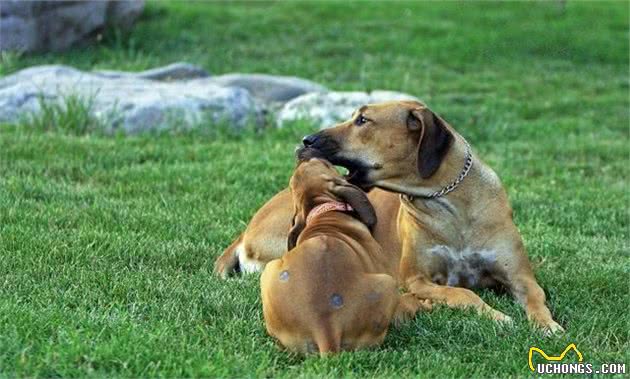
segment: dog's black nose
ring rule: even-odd
[[[314,134],[315,135],[309,135],[304,137],[302,141],[303,145],[306,147],[310,147],[316,143],[318,137]]]

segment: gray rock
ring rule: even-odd
[[[117,27],[124,29],[128,29],[132,27],[136,19],[140,16],[144,9],[144,0],[140,1],[110,1],[107,11],[107,20],[116,24]]]
[[[29,51],[33,47],[39,45],[37,27],[35,20],[29,19],[25,19],[15,16],[0,17],[0,51],[5,50],[24,50]]]
[[[0,79],[0,122],[15,122],[26,115],[40,111],[42,101],[63,103],[70,96],[76,96],[89,105],[91,114],[103,122],[109,131],[122,130],[129,134],[150,130],[160,130],[170,127],[192,127],[208,119],[212,122],[224,122],[236,128],[242,127],[249,122],[262,123],[259,110],[249,92],[245,89],[233,87],[221,87],[208,81],[209,77],[183,81],[165,82],[153,81],[136,77],[123,76],[116,78],[108,78],[101,75],[81,71],[65,66],[40,66],[22,70],[12,75]]]
[[[329,91],[324,86],[308,80],[290,76],[277,76],[262,74],[246,74],[237,73],[218,76],[212,78],[212,82],[222,86],[233,86],[247,89],[256,99],[263,104],[276,103],[283,103],[302,95],[312,92],[324,92]]]
[[[151,80],[164,81],[168,81],[189,79],[209,77],[209,73],[202,68],[201,67],[184,62],[178,62],[166,66],[147,70],[135,73],[131,72],[115,71],[108,71],[104,70],[95,72],[95,74],[108,78],[134,77]]]
[[[288,122],[299,120],[307,120],[316,124],[323,128],[334,126],[335,124],[350,118],[356,109],[363,105],[385,101],[400,100],[420,100],[412,95],[398,92],[377,90],[369,93],[365,92],[341,92],[311,93],[296,98],[286,103],[277,114],[276,122],[278,127],[281,127]]]
[[[60,51],[75,45],[84,43],[94,38],[96,34],[100,33],[107,27],[112,26],[125,29],[130,27],[143,10],[144,6],[144,0],[134,0],[116,1],[112,0],[92,1],[41,1],[1,0],[0,5],[0,50],[37,51]]]
[[[31,5],[27,6],[24,4],[27,2],[20,0],[2,0],[0,3],[0,18],[10,17],[11,16],[23,18],[31,17],[33,8]]]
[[[78,2],[73,4],[69,4],[64,2],[58,7],[48,9],[34,18],[36,24],[40,46],[47,50],[54,51],[61,51],[70,47],[76,43],[81,42],[91,34],[100,31],[104,28],[106,20],[107,3],[102,1],[97,1],[93,2]]]

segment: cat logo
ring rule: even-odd
[[[558,362],[562,360],[571,349],[577,354],[578,360],[581,363],[583,360],[583,356],[581,352],[576,347],[575,343],[570,343],[559,356],[550,356],[545,353],[542,349],[535,347],[530,347],[528,357],[529,366],[532,372],[536,372],[532,359],[533,357],[533,353],[536,352],[540,354],[545,360],[553,362]]]

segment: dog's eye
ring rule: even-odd
[[[360,126],[364,124],[368,121],[363,115],[359,115],[355,120],[354,123],[356,126]]]

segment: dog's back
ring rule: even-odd
[[[390,321],[397,305],[397,290],[395,281],[389,275],[368,273],[357,269],[363,266],[362,258],[345,242],[333,237],[322,235],[305,240],[281,259],[273,261],[267,266],[260,280],[263,288],[263,308],[268,331],[290,350],[301,352],[318,352],[323,354],[343,350],[352,350],[379,344],[384,338]]]

